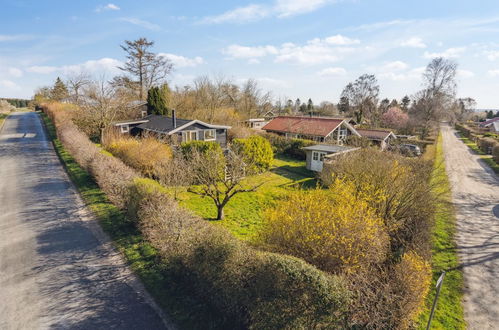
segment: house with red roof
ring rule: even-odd
[[[360,135],[347,119],[342,119],[322,117],[310,117],[288,116],[280,116],[273,119],[262,128],[264,131],[284,136],[290,138],[299,138],[312,140],[318,142],[328,142],[336,144],[342,144],[348,136],[354,135],[359,137]]]
[[[381,150],[385,150],[388,146],[392,140],[397,138],[395,134],[391,131],[387,130],[362,129],[357,128],[356,130],[361,136],[370,140],[371,141],[375,144],[380,146]]]

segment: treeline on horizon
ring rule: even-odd
[[[31,100],[26,99],[8,98],[0,98],[0,100],[4,100],[6,101],[17,108],[24,108],[28,107]]]

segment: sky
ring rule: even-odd
[[[321,0],[262,0],[210,1],[127,0],[97,1],[38,0],[24,1],[0,0],[0,97],[30,98],[37,87],[53,84],[57,76],[62,77],[83,70],[97,77],[111,77],[120,73],[118,67],[126,58],[120,46],[124,41],[145,37],[156,42],[153,51],[170,59],[176,65],[168,84],[180,86],[191,84],[197,76],[228,77],[238,84],[249,78],[256,79],[263,90],[272,92],[275,99],[312,99],[316,105],[322,101],[337,102],[345,85],[365,73],[375,74],[380,84],[382,98],[398,99],[422,89],[421,73],[432,58],[441,56],[458,62],[458,97],[475,97],[479,108],[499,108],[499,1],[495,0]]]

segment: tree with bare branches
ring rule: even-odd
[[[66,84],[68,88],[70,96],[76,104],[78,104],[80,95],[82,91],[85,87],[91,83],[91,78],[89,73],[84,71],[76,72],[69,73],[66,77]]]
[[[246,175],[250,175],[249,171],[252,167],[243,161],[243,156],[233,152],[230,152],[225,156],[220,152],[215,151],[201,152],[193,150],[188,157],[192,167],[193,179],[195,185],[189,188],[188,191],[195,194],[212,199],[217,209],[217,215],[216,220],[220,220],[224,219],[224,208],[231,199],[237,194],[256,191],[263,183],[255,185],[248,185],[243,182]]]
[[[126,75],[115,78],[115,85],[121,84],[123,87],[136,88],[138,96],[141,100],[145,100],[148,91],[151,87],[160,85],[167,81],[166,79],[173,69],[173,65],[170,60],[163,56],[157,55],[150,50],[154,43],[146,38],[140,38],[133,41],[125,40],[125,44],[120,46],[126,53],[127,62],[119,69],[131,76]]]
[[[357,122],[360,123],[367,117],[369,117],[376,112],[380,87],[379,86],[376,78],[374,75],[364,74],[358,78],[353,82],[349,83],[344,89],[341,95],[341,99],[349,104],[349,108],[353,110],[353,114]]]

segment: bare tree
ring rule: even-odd
[[[119,67],[119,69],[131,75],[132,77],[123,76],[115,79],[115,84],[123,83],[122,87],[136,87],[138,90],[138,95],[141,100],[145,99],[148,89],[153,86],[160,85],[165,82],[167,77],[173,69],[173,65],[169,59],[151,52],[150,49],[155,43],[144,38],[140,38],[134,41],[130,41],[126,40],[124,45],[120,46],[127,54],[127,61],[123,67]]]
[[[85,125],[88,125],[97,129],[99,138],[101,141],[105,129],[109,127],[111,123],[118,119],[125,118],[127,117],[127,112],[131,109],[130,100],[117,89],[115,88],[102,77],[99,81],[93,81],[84,88],[84,97],[80,98],[78,103],[81,113],[79,120],[86,121]]]
[[[418,120],[421,127],[421,135],[423,139],[428,135],[433,124],[444,117],[449,117],[451,107],[454,100],[457,85],[455,79],[457,71],[457,63],[448,59],[440,58],[434,58],[428,65],[423,75],[423,80],[425,88],[414,96],[415,103],[412,110],[414,115]]]
[[[364,74],[352,83],[349,83],[344,89],[341,95],[341,98],[346,101],[347,100],[350,107],[353,111],[356,121],[360,124],[365,117],[370,117],[376,112],[379,93],[379,86],[376,77],[373,75]]]
[[[174,192],[174,199],[177,200],[178,196],[179,190],[192,184],[193,180],[193,176],[192,167],[190,163],[181,155],[175,155],[173,159],[167,162],[162,163],[157,167],[156,172],[159,180],[163,185],[168,186],[173,188]]]
[[[67,75],[65,81],[66,79],[66,84],[69,90],[70,97],[72,98],[75,103],[79,104],[79,98],[83,88],[91,83],[91,78],[89,73],[84,71],[78,72],[73,72]]]
[[[222,220],[224,217],[224,208],[231,199],[236,195],[241,193],[254,191],[264,183],[256,185],[246,186],[243,182],[244,177],[249,174],[248,172],[251,167],[243,161],[243,157],[230,151],[225,157],[221,152],[211,151],[204,153],[194,151],[190,156],[190,161],[193,167],[193,178],[196,185],[187,190],[198,195],[212,199],[217,209],[217,220]]]

